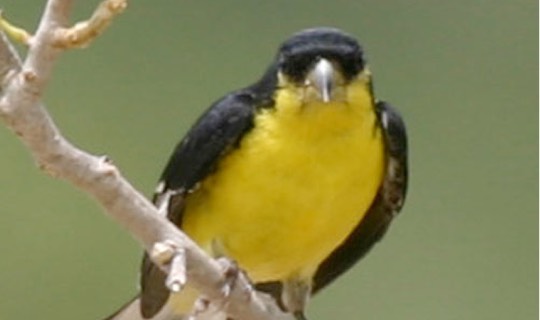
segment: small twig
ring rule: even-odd
[[[173,243],[169,241],[164,242],[158,242],[152,248],[150,256],[153,261],[159,261],[161,265],[169,265],[170,270],[166,282],[166,286],[173,292],[179,292],[183,289],[187,282],[187,273],[186,250],[182,247],[178,247]]]
[[[29,33],[24,29],[14,25],[4,18],[3,13],[0,9],[0,29],[4,30],[13,40],[17,42],[28,46],[31,38],[31,34]]]
[[[62,48],[83,48],[87,46],[108,27],[113,19],[118,15],[124,11],[127,6],[127,0],[105,0],[99,4],[91,17],[87,20],[76,23],[75,25],[69,28],[60,28],[56,31],[54,44]]]

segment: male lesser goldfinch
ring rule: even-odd
[[[374,97],[371,73],[367,67],[363,49],[351,35],[333,28],[314,28],[295,34],[281,45],[274,60],[259,81],[252,85],[228,94],[212,105],[199,119],[175,149],[163,173],[153,200],[173,222],[210,254],[234,260],[260,290],[269,292],[285,310],[296,315],[298,319],[304,319],[304,307],[309,296],[324,287],[353,265],[379,240],[403,205],[407,184],[407,141],[404,123],[394,108]],[[165,288],[165,274],[145,256],[141,273],[141,294],[109,319],[181,319],[190,313],[196,294],[190,287],[177,294],[172,294]]]

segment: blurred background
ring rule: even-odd
[[[407,121],[410,141],[411,183],[407,204],[383,241],[361,263],[312,300],[308,313],[310,319],[432,319],[538,319],[538,73],[538,2],[527,0],[503,1],[309,1],[200,1],[131,1],[126,12],[117,19],[109,30],[87,49],[67,52],[58,62],[45,101],[61,130],[77,145],[96,154],[108,154],[136,187],[149,196],[173,147],[196,118],[210,103],[225,93],[253,82],[261,75],[282,40],[302,28],[322,25],[338,27],[356,35],[365,47],[375,79],[376,95],[397,105]],[[0,319],[101,319],[135,294],[141,249],[125,231],[105,217],[94,201],[66,183],[49,178],[38,170],[14,134],[0,127]],[[3,13],[9,20],[30,30],[35,29],[45,1],[2,0]],[[75,19],[87,18],[98,1],[77,1]]]

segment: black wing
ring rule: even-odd
[[[169,219],[179,226],[181,225],[184,196],[195,189],[198,183],[214,171],[223,155],[238,145],[242,137],[253,125],[253,120],[257,102],[253,94],[245,90],[230,94],[213,105],[195,124],[176,148],[169,161],[162,175],[153,200],[157,207],[162,209]],[[158,313],[167,300],[170,292],[165,286],[166,275],[152,263],[145,253],[141,268],[141,312],[145,318],[150,318]]]
[[[320,265],[314,278],[313,289],[314,293],[326,286],[347,270],[367,253],[372,247],[385,233],[391,221],[401,209],[406,195],[408,174],[407,159],[407,141],[405,125],[400,115],[395,109],[385,102],[377,102],[376,107],[379,123],[382,129],[385,141],[386,155],[386,174],[382,185],[377,195],[365,216],[348,238]]]

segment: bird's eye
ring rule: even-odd
[[[295,55],[291,55],[282,57],[280,68],[284,74],[285,74],[295,81],[301,81],[305,76],[311,66],[313,65],[317,58],[310,55],[302,54]]]
[[[362,52],[357,52],[354,56],[354,64],[355,70],[360,71],[364,69],[365,64],[365,60]]]

